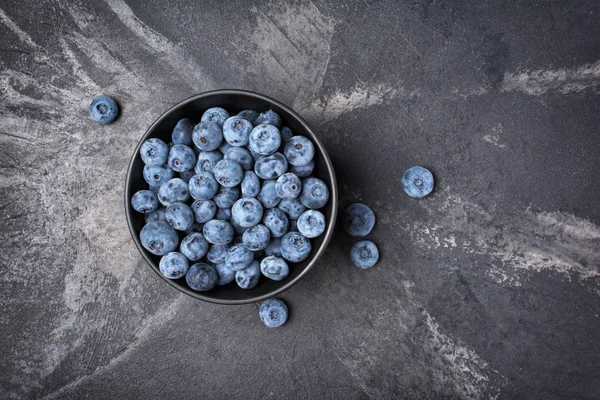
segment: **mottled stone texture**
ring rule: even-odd
[[[85,0],[77,1],[1,2],[0,7],[0,285],[0,398],[119,399],[205,398],[210,399],[386,399],[467,398],[588,399],[600,397],[600,228],[599,185],[600,3],[593,1],[546,2],[384,1],[204,2],[184,1]],[[340,229],[318,267],[283,296],[290,306],[290,319],[282,329],[266,329],[259,320],[256,305],[229,307],[202,303],[180,294],[158,279],[139,257],[127,231],[122,202],[126,164],[137,141],[154,119],[173,104],[196,93],[215,88],[244,88],[268,94],[295,108],[310,122],[329,150],[338,174],[342,207],[361,200],[374,209],[379,221],[369,238],[380,246],[381,262],[365,272],[352,266],[347,255],[354,241]],[[432,169],[438,183],[432,196],[420,201],[408,198],[400,189],[401,172],[416,163]],[[123,114],[113,125],[99,126],[88,117],[87,105],[99,93],[117,98]]]

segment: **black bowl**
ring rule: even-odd
[[[193,96],[172,107],[156,120],[143,136],[136,147],[127,172],[125,191],[125,207],[128,225],[135,244],[143,257],[156,273],[173,287],[195,298],[211,302],[225,304],[242,304],[261,301],[274,296],[286,290],[296,283],[313,267],[324,252],[333,234],[337,215],[338,197],[336,180],[334,170],[326,149],[304,120],[290,108],[281,103],[266,96],[248,91],[234,90],[217,90]],[[330,188],[330,199],[327,205],[321,210],[327,219],[327,228],[325,233],[318,238],[311,240],[313,248],[310,258],[299,264],[290,264],[290,273],[287,278],[279,282],[262,277],[255,288],[247,290],[239,288],[234,282],[224,286],[217,286],[210,291],[198,292],[188,288],[184,278],[173,280],[165,278],[159,271],[160,258],[147,251],[141,244],[139,237],[140,232],[145,223],[144,215],[136,212],[131,206],[131,196],[139,190],[149,188],[143,177],[143,163],[140,156],[140,148],[143,142],[150,138],[159,138],[167,143],[171,142],[171,133],[177,122],[183,118],[191,118],[198,122],[202,114],[207,108],[219,106],[233,113],[246,109],[253,109],[260,112],[272,109],[281,116],[283,125],[287,126],[297,135],[302,135],[311,139],[315,145],[315,166],[314,175],[324,181]]]

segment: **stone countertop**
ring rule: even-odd
[[[205,398],[212,399],[381,399],[469,398],[600,399],[600,228],[599,185],[600,3],[592,1],[553,2],[369,1],[226,2],[83,0],[77,1],[3,2],[0,6],[0,201],[1,237],[0,398],[125,399]],[[257,305],[221,306],[196,301],[167,286],[144,264],[130,237],[123,212],[122,193],[127,163],[141,134],[168,107],[193,94],[216,88],[244,88],[269,95],[296,109],[314,128],[330,152],[338,176],[341,207],[357,201],[371,205],[379,221],[369,238],[378,243],[382,259],[374,269],[363,271],[351,266],[348,254],[354,240],[339,230],[318,267],[282,296],[292,313],[283,329],[266,329],[257,316]],[[416,164],[429,167],[436,176],[436,192],[421,201],[408,198],[399,186],[402,171]],[[113,125],[101,126],[90,120],[86,109],[94,95],[113,95],[122,105],[122,117]]]

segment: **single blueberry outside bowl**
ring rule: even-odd
[[[338,196],[335,174],[331,161],[324,146],[303,119],[291,109],[278,101],[254,92],[238,90],[215,90],[191,97],[170,108],[154,122],[140,140],[134,151],[127,173],[124,196],[126,216],[130,232],[137,248],[150,267],[166,282],[177,289],[195,298],[209,302],[233,305],[257,302],[276,296],[289,288],[300,280],[317,262],[324,252],[333,234],[337,216]],[[330,189],[330,199],[327,205],[320,210],[326,217],[327,229],[319,238],[311,239],[312,251],[310,257],[302,263],[291,264],[289,276],[282,281],[275,281],[262,277],[255,288],[247,290],[241,289],[234,283],[223,286],[217,286],[208,292],[198,292],[191,289],[186,283],[184,278],[173,280],[167,279],[160,273],[159,266],[160,257],[151,254],[141,245],[139,234],[145,223],[145,216],[135,211],[131,205],[131,198],[138,190],[149,189],[143,177],[143,162],[140,155],[140,147],[148,138],[160,138],[166,143],[171,142],[171,134],[178,121],[184,118],[190,118],[199,124],[202,113],[210,107],[223,107],[233,115],[244,109],[252,109],[261,112],[271,109],[280,115],[284,125],[289,127],[296,135],[302,135],[311,139],[315,146],[315,167],[313,175],[324,181]],[[179,233],[181,239],[186,235]]]

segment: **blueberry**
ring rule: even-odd
[[[306,211],[306,208],[299,199],[284,199],[279,203],[278,208],[285,212],[287,216],[291,219],[298,219],[303,212]]]
[[[274,126],[278,128],[281,126],[281,119],[279,115],[275,112],[272,110],[268,110],[258,115],[258,116],[255,121],[257,125],[260,124],[269,124]]]
[[[260,267],[262,274],[268,278],[276,281],[280,281],[286,278],[289,274],[289,269],[288,265],[284,259],[279,257],[273,256],[268,256],[261,261]]]
[[[179,176],[183,181],[187,182],[197,173],[193,170],[187,170],[189,171],[184,171],[179,173]]]
[[[243,233],[248,229],[245,227],[243,227],[236,222],[232,217],[231,220],[228,222],[231,224],[235,231],[238,235],[243,235]]]
[[[224,156],[229,149],[233,147],[228,143],[225,141],[223,141],[219,147],[219,152]]]
[[[272,328],[276,328],[282,326],[287,321],[288,315],[288,309],[284,302],[278,299],[269,299],[262,303],[259,309],[259,316],[261,320],[267,327]]]
[[[250,250],[246,248],[243,244],[238,244],[230,247],[227,252],[225,262],[230,269],[234,271],[238,271],[248,267],[254,258],[254,253]]]
[[[256,119],[259,115],[257,111],[251,110],[242,110],[244,111],[240,111],[237,115],[247,120],[253,124],[254,126],[255,124]]]
[[[175,178],[170,180],[161,186],[158,193],[158,199],[163,205],[167,206],[174,202],[184,202],[189,199],[189,195],[188,184],[183,180],[179,178]]]
[[[213,198],[217,193],[219,189],[218,183],[212,174],[208,172],[202,172],[195,175],[190,179],[189,184],[189,191],[192,197],[197,200],[209,200]]]
[[[119,109],[118,105],[115,100],[110,97],[106,96],[99,96],[95,97],[89,107],[89,112],[92,118],[97,122],[104,124],[108,124],[114,121],[118,117],[119,113]]]
[[[220,187],[217,193],[213,199],[216,205],[220,208],[231,208],[236,201],[241,197],[241,193],[239,187]]]
[[[289,228],[289,222],[284,212],[277,208],[266,209],[263,219],[263,224],[268,228],[270,232],[272,237],[277,238],[281,237],[286,234]]]
[[[225,153],[224,159],[229,160],[235,161],[241,166],[244,171],[248,171],[253,169],[254,165],[254,159],[251,154],[247,149],[240,147],[232,147]]]
[[[213,200],[195,200],[191,207],[193,211],[195,216],[195,220],[200,223],[204,223],[214,218],[217,212],[217,207]]]
[[[314,209],[318,209],[326,205],[329,199],[329,190],[326,184],[321,180],[317,178],[307,178],[303,180],[303,185],[302,192],[300,196],[300,201],[308,208]]]
[[[146,214],[145,217],[145,222],[147,223],[160,220],[166,221],[165,212],[165,207],[159,207],[154,211]]]
[[[147,214],[152,212],[156,210],[159,206],[159,202],[156,194],[149,190],[140,190],[133,195],[131,199],[131,204],[134,210],[141,213]]]
[[[197,232],[188,235],[182,239],[180,246],[180,251],[185,257],[191,261],[197,261],[201,259],[207,252],[209,248],[209,244],[201,233]]]
[[[290,232],[283,236],[281,243],[281,249],[282,257],[291,262],[298,263],[307,259],[310,255],[312,248],[311,241],[298,232]]]
[[[178,252],[170,252],[162,257],[159,263],[159,269],[162,274],[166,277],[170,279],[178,279],[184,276],[187,272],[189,268],[188,261],[184,255]]]
[[[264,250],[264,253],[268,256],[274,256],[281,257],[281,238],[271,238],[270,242]]]
[[[163,165],[167,163],[169,152],[169,148],[165,142],[160,139],[152,138],[145,141],[142,145],[140,149],[140,155],[145,165],[152,166],[159,166]]]
[[[280,130],[281,137],[282,139],[282,143],[284,143],[286,142],[294,136],[290,128],[286,126],[283,126]]]
[[[217,212],[214,219],[228,221],[231,219],[231,209],[229,208],[218,208]]]
[[[216,179],[222,186],[227,187],[232,187],[240,184],[243,178],[244,174],[242,167],[237,162],[230,160],[224,160],[219,161],[214,168],[213,173]]]
[[[234,230],[230,223],[225,221],[217,220],[211,220],[206,223],[203,228],[203,233],[205,238],[209,243],[214,244],[226,244],[231,242],[234,238]]]
[[[151,186],[156,186],[160,187],[161,185],[174,177],[174,172],[167,164],[160,166],[144,166],[143,173],[144,178],[147,183]]]
[[[174,228],[165,221],[154,221],[145,225],[140,232],[140,240],[144,248],[153,254],[161,256],[173,251],[176,250],[179,243],[179,237]]]
[[[213,170],[216,163],[223,159],[223,155],[218,151],[199,151],[197,158],[197,162],[193,170],[197,173],[204,172],[208,172],[213,173]]]
[[[192,135],[195,124],[193,120],[189,118],[184,118],[178,122],[173,130],[172,135],[172,142],[176,144],[180,144],[190,146],[193,144]]]
[[[236,221],[236,223],[243,227],[250,227],[259,223],[263,215],[263,208],[260,202],[254,198],[242,198],[235,202],[232,208],[232,219]]]
[[[313,160],[315,152],[314,146],[312,142],[307,138],[303,136],[294,136],[285,144],[284,149],[284,154],[288,160],[289,164],[293,166],[301,166],[306,165]]]
[[[204,151],[212,151],[218,149],[222,142],[223,138],[221,127],[217,124],[213,122],[202,122],[195,126],[193,132],[193,141],[196,146],[200,149]]]
[[[260,269],[258,261],[255,260],[251,262],[249,266],[242,270],[236,271],[235,278],[237,285],[243,289],[251,289],[255,287],[260,277]]]
[[[345,212],[344,221],[343,221],[346,232],[350,235],[356,237],[362,237],[368,235],[375,225],[375,216],[372,210],[367,206],[361,203],[355,203],[346,208]]]
[[[291,173],[285,173],[278,178],[276,182],[276,192],[279,197],[283,199],[295,199],[301,193],[302,184],[299,178],[295,174]]]
[[[158,194],[160,187],[161,186],[157,186],[149,185],[149,190],[158,195]]]
[[[190,147],[183,145],[174,145],[170,150],[168,160],[168,164],[170,168],[177,172],[187,171],[193,169],[196,163],[196,156],[194,152]]]
[[[277,182],[274,180],[267,180],[263,182],[261,190],[256,198],[260,201],[264,208],[272,208],[277,206],[282,199],[277,195],[275,187]]]
[[[290,219],[289,222],[289,227],[288,231],[293,232],[293,231],[297,232],[299,231],[298,228],[297,224],[298,220],[296,219]]]
[[[297,223],[297,227],[299,232],[303,235],[308,238],[315,238],[321,235],[325,231],[326,225],[326,220],[324,215],[320,211],[314,210],[307,210],[298,218]]]
[[[260,181],[258,177],[254,172],[250,171],[246,171],[243,179],[241,183],[241,193],[243,197],[256,197],[260,191],[261,186],[260,185]]]
[[[427,169],[420,166],[414,166],[405,171],[402,177],[402,186],[404,190],[410,197],[417,198],[422,198],[428,195],[432,192],[434,184],[434,178],[431,172]]]
[[[253,124],[245,118],[239,116],[235,116],[227,119],[223,126],[223,134],[224,138],[227,142],[233,146],[247,146],[249,142],[249,136],[253,128]]]
[[[230,116],[228,112],[224,109],[219,107],[213,107],[205,111],[201,118],[201,122],[213,122],[217,124],[221,127],[223,127],[225,121]]]
[[[309,163],[303,166],[292,166],[290,167],[290,171],[295,174],[299,177],[304,178],[310,176],[313,172],[315,164],[314,160],[311,160]]]
[[[274,153],[273,155],[267,156],[261,156],[256,162],[254,166],[255,173],[262,179],[273,179],[277,178],[286,172],[288,167],[288,162],[284,155],[280,153]]]
[[[259,124],[252,131],[249,138],[249,145],[252,150],[261,155],[269,155],[275,153],[281,145],[281,137],[279,131],[275,126],[266,124]]]
[[[227,251],[229,248],[229,244],[212,244],[206,254],[206,258],[212,263],[217,264],[224,263],[226,258]]]
[[[191,265],[185,277],[187,282],[188,286],[194,290],[199,291],[207,291],[213,288],[216,284],[218,280],[218,274],[215,268],[209,264],[203,263],[197,263],[192,265]]]
[[[187,235],[198,232],[202,232],[203,226],[204,224],[194,221],[194,222],[188,229],[184,230],[184,233]]]
[[[232,282],[235,278],[235,271],[231,270],[224,262],[216,264],[215,263],[215,268],[217,271],[219,279],[218,278],[217,285],[221,286],[228,284]]]
[[[363,269],[367,269],[373,267],[377,262],[379,258],[379,254],[378,250],[376,246],[373,242],[369,241],[360,241],[353,246],[351,250],[351,259],[354,264],[359,268]]]
[[[252,155],[255,161],[256,161],[261,157],[263,156],[253,150],[251,147],[248,147],[248,149]]]
[[[243,235],[243,243],[246,248],[253,251],[257,251],[265,249],[269,243],[270,239],[270,233],[269,229],[265,226],[261,224],[256,225],[251,227],[246,230]]]
[[[180,202],[174,202],[169,205],[166,210],[165,214],[167,222],[174,228],[178,230],[184,231],[190,228],[194,222],[194,214],[192,210],[189,206],[184,203]]]

